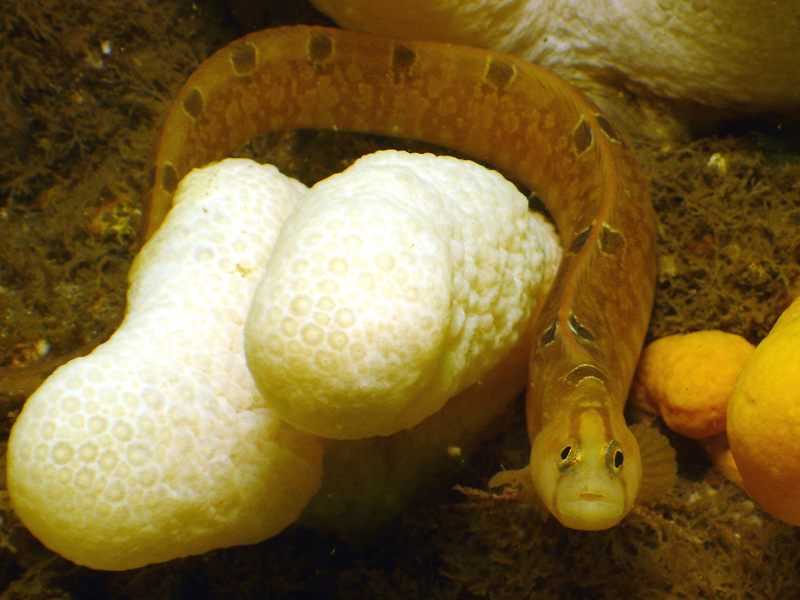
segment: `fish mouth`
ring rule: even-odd
[[[589,530],[601,530],[610,528],[620,522],[624,515],[624,508],[622,504],[608,499],[605,494],[589,493],[580,493],[576,498],[561,504],[558,517],[559,521],[566,526],[574,529]]]
[[[579,495],[579,501],[603,501],[605,495],[594,493],[583,493]]]

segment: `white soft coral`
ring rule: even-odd
[[[415,425],[439,410],[447,400],[481,378],[501,360],[525,330],[540,289],[551,280],[560,255],[552,228],[529,210],[525,196],[499,174],[462,159],[390,151],[363,157],[346,171],[317,184],[301,201],[286,221],[248,315],[245,336],[248,365],[267,403],[298,429],[329,438],[352,439],[391,434]]]
[[[8,451],[8,484],[15,510],[27,527],[46,545],[74,562],[102,569],[126,569],[226,546],[258,542],[275,534],[294,521],[318,487],[321,475],[321,451],[318,439],[293,429],[266,407],[246,369],[242,346],[242,330],[247,308],[281,224],[306,188],[269,167],[238,159],[194,171],[182,182],[167,220],[139,254],[131,270],[127,315],[117,334],[87,357],[76,359],[58,370],[29,398],[12,431]]]
[[[390,153],[367,159],[310,192],[272,167],[230,159],[192,172],[179,186],[173,210],[133,263],[125,321],[109,342],[58,370],[30,397],[10,434],[7,479],[12,502],[23,523],[48,547],[77,563],[101,569],[125,569],[271,537],[295,520],[321,485],[323,441],[284,422],[277,409],[300,421],[310,401],[323,405],[306,410],[312,423],[347,425],[368,411],[382,432],[389,421],[396,430],[435,412],[449,397],[485,375],[488,386],[463,393],[461,401],[391,447],[416,465],[437,439],[443,444],[472,440],[489,412],[480,405],[505,403],[524,380],[524,351],[517,351],[508,367],[499,362],[524,332],[533,305],[553,276],[560,255],[552,228],[528,213],[525,199],[497,174],[461,160]],[[260,395],[244,361],[244,323],[259,281],[267,273],[249,322],[249,347],[277,336],[282,346],[267,345],[275,362],[255,377],[270,398]],[[361,483],[402,479],[404,488],[412,488],[420,469],[396,470],[397,460],[370,464],[387,472],[360,476]],[[362,473],[341,448],[332,450],[326,460],[340,470]],[[319,196],[327,189],[358,188],[365,194],[348,200],[335,193],[327,201]],[[253,337],[259,315],[280,329]],[[318,521],[333,513],[324,502],[313,510]],[[297,201],[307,196],[302,208],[281,227]],[[348,335],[348,351],[340,349],[341,333]],[[388,193],[396,204],[381,200]]]

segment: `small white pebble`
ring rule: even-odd
[[[706,166],[710,170],[721,176],[725,175],[727,171],[727,159],[720,153],[713,153],[709,159]]]
[[[46,339],[40,339],[35,344],[35,350],[39,358],[46,356],[50,352],[51,348],[51,344]]]

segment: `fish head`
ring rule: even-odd
[[[547,509],[566,527],[583,530],[602,530],[616,525],[628,512],[636,499],[642,475],[640,452],[637,440],[628,428],[621,414],[614,418],[606,411],[598,407],[582,409],[572,413],[569,418],[550,420],[533,440],[530,467],[534,488]]]

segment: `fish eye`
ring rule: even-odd
[[[618,441],[612,440],[607,446],[605,456],[607,465],[614,473],[618,473],[621,469],[624,463],[624,454]]]
[[[561,450],[557,467],[559,471],[566,472],[578,462],[579,458],[579,454],[576,448],[571,445],[567,445]]]

